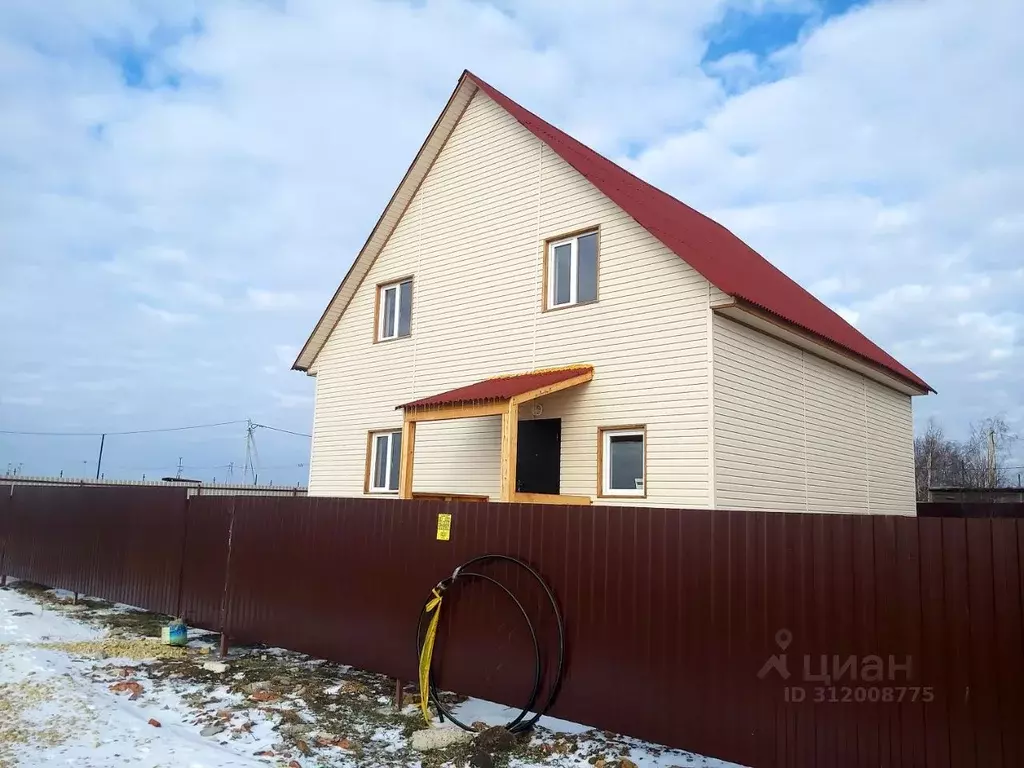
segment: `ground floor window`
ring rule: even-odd
[[[646,452],[645,442],[646,428],[642,425],[634,425],[626,427],[616,427],[600,428],[599,459],[600,493],[605,496],[646,496],[645,484]]]
[[[394,431],[378,431],[369,433],[368,448],[368,460],[366,490],[371,493],[382,493],[397,492],[399,485],[399,477],[402,433],[401,429]]]

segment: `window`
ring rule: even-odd
[[[373,493],[398,492],[402,435],[402,431],[388,431],[386,432],[370,432],[369,446],[367,491]]]
[[[409,336],[411,332],[412,290],[412,278],[378,287],[377,323],[377,340],[380,341]]]
[[[570,237],[557,240],[549,243],[547,258],[547,298],[546,307],[550,309],[595,301],[597,297],[597,261],[598,231],[592,231]]]
[[[645,429],[642,425],[637,427],[609,428],[601,430],[599,466],[601,475],[601,495],[612,496],[645,496]]]

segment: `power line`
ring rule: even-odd
[[[258,423],[253,423],[254,428],[255,427],[267,429],[271,431],[284,433],[307,438],[311,438],[311,434],[302,433]]]
[[[223,422],[191,425],[176,427],[145,429],[121,431],[95,432],[60,432],[34,431],[0,430],[0,434],[35,436],[76,436],[89,437],[121,435],[130,435],[173,432],[189,430],[220,427],[248,423],[244,420],[236,420]]]

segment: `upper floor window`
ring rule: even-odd
[[[598,252],[598,232],[594,230],[549,242],[546,265],[547,281],[547,295],[546,308],[551,309],[595,301],[597,297]]]
[[[412,290],[412,278],[378,286],[377,323],[377,340],[380,341],[409,336],[411,332]]]

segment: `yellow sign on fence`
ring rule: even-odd
[[[438,515],[437,528],[437,540],[442,541],[446,541],[450,540],[451,526],[451,522],[452,518],[451,514],[442,513]]]

